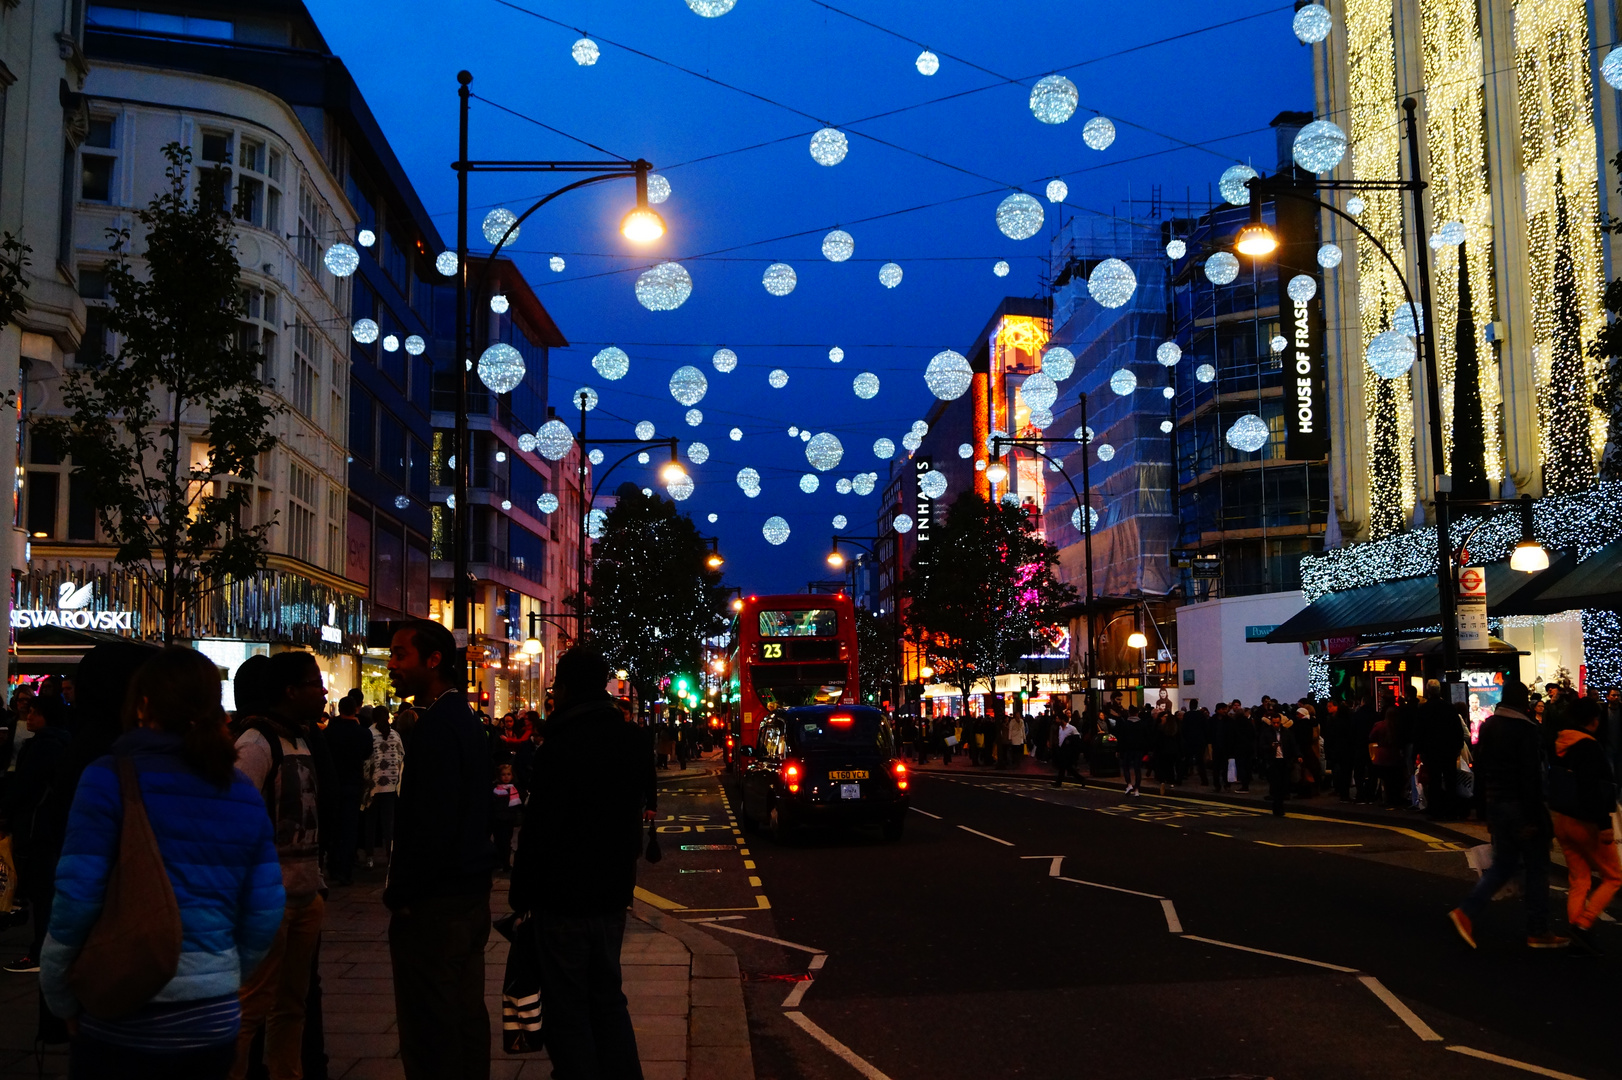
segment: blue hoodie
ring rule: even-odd
[[[113,746],[114,754],[133,754],[145,808],[174,889],[183,928],[182,952],[176,974],[153,999],[158,1006],[231,996],[265,956],[280,926],[285,900],[272,827],[260,792],[238,771],[229,789],[222,791],[191,770],[182,759],[180,737],[140,727],[123,735]],[[86,767],[74,798],[56,878],[57,890],[41,961],[40,987],[52,1012],[64,1018],[76,1016],[81,1008],[65,981],[69,970],[101,912],[110,868],[116,856],[122,817],[120,783],[114,756],[105,756]]]

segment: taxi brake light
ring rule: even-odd
[[[781,773],[784,783],[791,794],[799,792],[801,772],[798,764],[792,760],[784,763]]]
[[[828,721],[830,724],[841,725],[853,723],[854,717],[851,715],[841,714],[829,715]]]
[[[908,770],[904,761],[897,760],[892,763],[892,770],[898,790],[906,790],[909,782],[908,777]]]

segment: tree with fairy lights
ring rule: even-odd
[[[1008,502],[992,503],[968,491],[952,502],[944,526],[936,532],[927,560],[915,560],[906,587],[912,602],[906,613],[906,639],[919,647],[939,680],[958,687],[966,702],[978,684],[991,691],[999,674],[1014,670],[1033,638],[1048,637],[1062,620],[1062,608],[1076,601],[1076,589],[1056,579],[1057,549],[1035,532],[1025,509]],[[993,711],[1002,716],[1001,696],[991,695]]]
[[[1375,391],[1372,417],[1373,433],[1370,450],[1372,458],[1371,475],[1396,479],[1401,476],[1401,462],[1396,411],[1396,396],[1392,381],[1375,375]],[[1370,535],[1377,540],[1402,532],[1405,525],[1402,508],[1394,498],[1381,498],[1381,489],[1376,487],[1371,505]],[[1387,490],[1395,490],[1395,483],[1388,483]]]
[[[1544,403],[1549,446],[1544,465],[1544,487],[1546,495],[1564,495],[1587,489],[1594,480],[1590,441],[1590,405],[1581,337],[1581,323],[1576,276],[1562,170],[1557,168],[1555,184],[1556,218],[1553,282],[1554,319],[1550,372]]]
[[[858,607],[856,611],[856,623],[859,685],[862,698],[869,703],[877,703],[885,698],[885,688],[891,685],[895,677],[896,663],[896,646],[892,623],[888,620]]]
[[[1463,243],[1459,246],[1458,313],[1456,331],[1452,421],[1453,435],[1450,467],[1455,497],[1462,499],[1487,499],[1490,495],[1485,468],[1485,426],[1479,384],[1480,371],[1478,355],[1477,328],[1474,318],[1467,248]]]
[[[595,542],[589,592],[591,600],[589,636],[614,668],[624,669],[643,700],[654,698],[662,676],[700,670],[703,641],[722,632],[726,624],[720,572],[708,566],[709,547],[688,515],[678,512],[672,501],[658,494],[647,495],[628,482],[616,490],[617,502],[605,517],[602,539]]]
[[[1594,404],[1608,417],[1607,439],[1599,466],[1599,475],[1602,480],[1622,481],[1622,277],[1607,282],[1602,301],[1610,319],[1601,327],[1595,340],[1588,345],[1589,355],[1603,365]],[[1610,219],[1602,227],[1611,234],[1622,234],[1622,219]],[[1613,159],[1613,165],[1622,177],[1622,152]]]

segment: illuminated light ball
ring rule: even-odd
[[[992,269],[995,276],[1000,277],[1006,277],[1010,271],[1009,263],[1005,260],[999,260],[994,265]]]
[[[820,478],[814,473],[808,473],[802,475],[799,482],[799,486],[802,492],[809,494],[816,492],[820,486]]]
[[[330,246],[323,255],[323,264],[335,277],[344,278],[351,276],[359,266],[359,253],[352,245],[340,242]]]
[[[1266,445],[1270,436],[1269,428],[1262,418],[1254,414],[1245,414],[1237,419],[1224,435],[1227,444],[1237,450],[1248,453],[1256,452]]]
[[[797,276],[792,267],[785,263],[772,263],[763,274],[763,284],[767,292],[775,296],[785,296],[793,291],[797,283]]]
[[[910,432],[902,438],[902,445],[909,453],[918,450],[921,445],[922,438],[914,433]]]
[[[525,363],[521,353],[511,345],[498,342],[485,350],[478,362],[477,370],[480,380],[491,391],[498,394],[508,393],[520,384],[526,373]]]
[[[929,426],[925,421],[919,420],[913,422],[910,428],[911,433],[918,435],[921,438],[928,434]]]
[[[1175,342],[1167,341],[1158,346],[1156,353],[1157,362],[1166,367],[1173,367],[1180,362],[1182,352],[1180,348]]]
[[[728,348],[721,348],[715,352],[712,358],[712,364],[717,371],[723,373],[730,373],[737,367],[738,358],[735,352]]]
[[[549,259],[549,267],[554,272],[561,272],[565,269],[566,263],[562,256],[554,255]]]
[[[517,444],[520,450],[524,452],[534,452],[536,448],[536,439],[533,434],[525,433],[518,436],[517,440]]]
[[[571,54],[578,66],[592,66],[598,61],[600,54],[599,48],[595,42],[588,38],[583,37],[574,43],[571,49]]]
[[[1097,528],[1099,515],[1096,509],[1088,507],[1088,524],[1087,533],[1095,532]],[[1079,532],[1082,531],[1081,510],[1077,508],[1071,513],[1071,526]]]
[[[802,442],[809,442],[813,434],[807,429],[801,431],[800,437]]]
[[[685,413],[684,418],[688,426],[699,426],[703,421],[703,415],[702,411],[696,408],[691,408]]]
[[[887,460],[893,457],[895,450],[895,443],[887,437],[880,437],[874,442],[873,451],[876,457],[882,460]]]
[[[893,289],[901,283],[903,276],[903,270],[899,265],[893,262],[887,262],[881,266],[878,277],[881,283],[885,288]]]
[[[587,516],[586,521],[586,530],[589,538],[594,540],[602,538],[606,532],[607,514],[605,510],[598,508],[593,508]]]
[[[1614,50],[1606,55],[1601,65],[1601,74],[1607,84],[1614,88],[1622,88],[1622,50]]]
[[[783,544],[790,537],[790,528],[785,519],[780,516],[774,515],[763,524],[762,533],[767,542],[775,546]]]
[[[1068,185],[1061,179],[1054,179],[1047,184],[1045,194],[1050,203],[1062,203],[1068,196]]]
[[[933,76],[939,69],[939,60],[937,56],[926,48],[920,53],[915,61],[915,67],[920,74],[927,76]]]
[[[1031,195],[1021,192],[1015,192],[1004,199],[998,206],[995,216],[998,228],[1006,236],[1014,240],[1024,240],[1036,235],[1042,228],[1045,218],[1041,203]]]
[[[1035,429],[1044,430],[1053,425],[1054,417],[1051,409],[1032,409],[1029,415],[1029,425]]]
[[[1445,223],[1438,231],[1437,235],[1445,245],[1456,246],[1463,243],[1466,238],[1466,228],[1463,222],[1455,220]]]
[[[1106,308],[1115,309],[1127,303],[1135,290],[1137,282],[1134,272],[1128,264],[1118,258],[1108,258],[1099,263],[1088,280],[1088,287],[1093,299]]]
[[[1429,239],[1428,244],[1431,249],[1439,251],[1442,247],[1447,246],[1445,242],[1439,233],[1432,233]]]
[[[351,333],[355,341],[362,344],[370,344],[376,341],[379,335],[379,326],[373,319],[363,318],[356,321],[352,326]]]
[[[928,499],[938,499],[947,491],[948,482],[946,476],[939,471],[931,469],[919,478],[919,489]]]
[[[1167,244],[1165,249],[1167,257],[1174,260],[1178,260],[1184,258],[1187,253],[1187,246],[1184,240],[1178,239],[1173,239]]]
[[[638,453],[636,461],[637,460],[638,464],[645,465],[650,464],[650,456],[646,451]]]
[[[828,359],[834,363],[839,363],[845,358],[845,352],[841,347],[835,346],[830,349],[828,353]]]
[[[844,133],[834,128],[826,127],[816,132],[810,140],[809,149],[812,158],[820,165],[831,167],[843,161],[848,151],[848,141]]]
[[[1039,371],[1046,374],[1056,382],[1062,381],[1072,374],[1076,363],[1074,353],[1062,346],[1054,346],[1047,349],[1041,357]]]
[[[729,432],[729,436],[730,440],[736,442],[741,441],[743,434],[740,428],[734,427]]]
[[[1073,439],[1086,443],[1091,443],[1095,436],[1095,432],[1089,427],[1078,427],[1072,434]]]
[[[705,18],[717,18],[731,11],[738,0],[687,0],[687,4],[692,11]]]
[[[683,365],[672,374],[669,383],[669,391],[674,399],[683,406],[695,406],[707,393],[707,380],[701,370],[692,365]]]
[[[1299,41],[1312,45],[1324,41],[1332,30],[1333,20],[1327,8],[1320,4],[1312,3],[1297,10],[1292,21],[1292,28]]]
[[[957,449],[958,455],[961,459],[970,459],[973,455],[973,446],[969,443],[961,443]]]
[[[1169,386],[1162,388],[1162,397],[1168,400],[1175,398],[1175,390],[1172,386]]]
[[[376,235],[373,230],[362,228],[357,234],[357,243],[362,247],[371,248],[376,241]]]
[[[874,489],[877,473],[862,473],[852,479],[853,491],[859,496],[865,496],[871,493]]]
[[[536,501],[538,509],[544,514],[550,514],[556,512],[559,508],[559,501],[557,495],[550,493],[546,493],[539,496]]]
[[[579,408],[583,405],[586,412],[592,411],[596,408],[599,399],[596,391],[587,385],[579,388],[571,395],[570,402],[572,407]]]
[[[1032,90],[1029,101],[1030,110],[1039,121],[1048,124],[1060,124],[1070,119],[1076,109],[1079,97],[1075,84],[1063,75],[1054,74],[1045,77],[1037,82]]]
[[[993,451],[996,442],[999,438],[1006,441],[1009,437],[1008,433],[1000,429],[993,429],[988,432],[985,441],[985,447],[988,453]]]
[[[1116,130],[1112,121],[1105,116],[1095,116],[1084,125],[1083,132],[1083,139],[1087,146],[1093,150],[1100,151],[1107,149],[1116,139]]]
[[[791,425],[788,430],[789,437],[796,438],[799,436],[799,429],[797,425]]]
[[[850,479],[846,478],[840,478],[836,481],[835,488],[837,493],[843,495],[850,494],[852,489],[852,483]]]
[[[1318,264],[1325,269],[1332,269],[1338,266],[1343,261],[1344,255],[1343,250],[1337,245],[1333,243],[1325,243],[1319,249],[1316,256]]]
[[[488,212],[481,225],[481,232],[487,242],[493,245],[503,242],[504,237],[507,242],[517,241],[520,229],[513,228],[518,217],[506,207],[498,207]]]
[[[635,284],[635,294],[640,304],[650,311],[667,311],[677,309],[690,297],[692,290],[692,280],[688,271],[677,262],[666,261],[648,269],[639,276]]]
[[[400,346],[400,339],[395,335],[391,334],[385,336],[382,341],[382,347],[385,352],[393,353],[399,350]]]
[[[879,392],[880,382],[877,376],[871,373],[865,372],[856,377],[853,383],[853,390],[857,397],[864,400],[872,399]]]
[[[1214,285],[1229,285],[1237,278],[1240,267],[1237,257],[1228,252],[1220,251],[1211,255],[1205,263],[1204,270],[1207,279]]]
[[[822,432],[815,435],[806,442],[805,455],[808,462],[820,472],[826,472],[837,466],[843,457],[843,446],[838,437],[829,432]]]
[[[1115,455],[1115,449],[1110,443],[1102,443],[1097,446],[1097,456],[1100,461],[1105,462],[1111,461]]]
[[[405,339],[404,344],[405,351],[412,356],[418,356],[423,354],[426,348],[425,340],[420,335],[410,335]]]
[[[1044,371],[1039,371],[1026,377],[1020,385],[1020,392],[1027,406],[1033,410],[1046,410],[1054,404],[1058,395],[1058,387],[1053,378]]]
[[[1409,337],[1416,337],[1423,332],[1424,320],[1422,307],[1415,304],[1404,303],[1397,308],[1392,317],[1392,323],[1393,329]]]
[[[1366,208],[1366,202],[1361,196],[1353,195],[1347,199],[1345,208],[1347,213],[1355,217],[1361,214]]]
[[[706,443],[695,441],[689,443],[686,449],[688,460],[695,464],[702,464],[708,460],[710,453]]]
[[[1122,368],[1117,370],[1110,376],[1110,387],[1119,396],[1127,396],[1133,393],[1138,385],[1137,377],[1130,369]]]
[[[435,259],[435,268],[442,276],[451,277],[456,275],[459,265],[458,255],[455,251],[446,250],[441,252]]]
[[[901,533],[907,533],[911,531],[914,525],[912,517],[904,513],[895,515],[892,521],[893,526],[896,532]]]
[[[647,179],[647,199],[650,204],[662,204],[670,198],[672,190],[669,181],[665,176],[658,174],[650,174]]]
[[[451,494],[446,497],[445,505],[453,511],[456,507],[456,502],[455,495]]]
[[[536,433],[536,450],[542,457],[552,461],[561,460],[576,445],[573,433],[561,420],[553,418],[541,426]]]
[[[602,450],[594,448],[588,453],[588,459],[593,466],[601,465],[606,458]]]
[[[651,422],[644,420],[636,424],[634,430],[635,437],[639,440],[644,441],[651,440],[655,434],[655,425]]]
[[[1328,120],[1317,120],[1303,127],[1296,136],[1292,151],[1294,161],[1302,168],[1314,173],[1326,172],[1334,168],[1344,156],[1348,146],[1347,136],[1339,126]]]
[[[843,529],[847,527],[848,523],[847,519],[845,515],[840,514],[833,517],[832,522],[832,526],[836,529]]]
[[[1379,376],[1386,379],[1395,379],[1407,374],[1417,358],[1417,352],[1413,338],[1397,330],[1390,330],[1377,335],[1370,341],[1366,355],[1368,365]]]
[[[609,346],[601,350],[593,357],[592,366],[599,375],[608,381],[616,381],[622,378],[629,372],[629,357],[624,351],[615,346]]]
[[[768,376],[768,384],[775,389],[780,389],[786,386],[789,379],[787,372],[782,369],[773,369]]]
[[[667,483],[666,492],[675,501],[684,501],[692,495],[695,489],[695,481],[691,475],[684,473]]]
[[[1247,165],[1237,164],[1225,170],[1219,179],[1219,191],[1225,201],[1232,205],[1248,205],[1250,196],[1247,182],[1257,177],[1258,173]]]
[[[933,395],[940,400],[955,400],[967,392],[972,385],[973,371],[967,358],[954,350],[943,350],[935,355],[928,363],[924,376],[927,385]]]
[[[648,487],[643,487],[640,492],[646,497],[650,497],[654,494],[652,488]]]
[[[1216,377],[1216,370],[1214,366],[1208,363],[1199,365],[1196,369],[1195,374],[1196,380],[1201,383],[1210,383],[1214,381]]]
[[[976,460],[975,465],[976,472],[981,472],[985,471],[987,464],[985,460]]]
[[[1317,282],[1311,275],[1299,274],[1291,278],[1286,287],[1287,294],[1294,302],[1305,303],[1313,299],[1317,294]]]
[[[471,359],[464,359],[464,366],[466,371],[473,371],[473,363]]]
[[[1270,341],[1270,346],[1272,353],[1277,354],[1284,352],[1288,345],[1288,340],[1282,335],[1274,335]]]
[[[1162,420],[1159,425],[1162,433],[1171,433],[1175,427],[1171,420]]]
[[[411,500],[409,496],[403,495],[397,495],[394,499],[394,504],[397,509],[404,510],[409,508],[411,504]]]
[[[854,239],[847,231],[836,229],[826,234],[823,240],[821,249],[826,259],[834,263],[844,262],[852,257],[854,250]]]
[[[718,513],[710,512],[707,517],[708,522],[712,524],[716,523],[718,520]]]
[[[760,477],[757,471],[751,467],[745,467],[737,473],[736,480],[739,487],[745,490],[752,488],[758,489],[760,484]]]

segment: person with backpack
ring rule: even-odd
[[[1601,952],[1592,937],[1592,926],[1622,886],[1622,868],[1615,843],[1612,816],[1617,807],[1617,786],[1604,748],[1596,739],[1603,717],[1598,705],[1587,698],[1573,701],[1566,714],[1566,728],[1555,736],[1554,752],[1547,771],[1549,804],[1553,830],[1564,856],[1568,873],[1567,912],[1571,938],[1581,949],[1594,954]]]
[[[260,792],[272,824],[286,898],[285,914],[265,961],[241,989],[241,1025],[231,1080],[242,1080],[249,1068],[249,1050],[259,1026],[264,1026],[264,1058],[271,1080],[295,1080],[302,1075],[302,1047],[313,960],[324,915],[324,884],[319,866],[321,813],[319,769],[312,743],[313,731],[322,715],[328,694],[313,653],[289,651],[271,656],[264,673],[268,715],[248,717],[236,745],[239,769]]]

